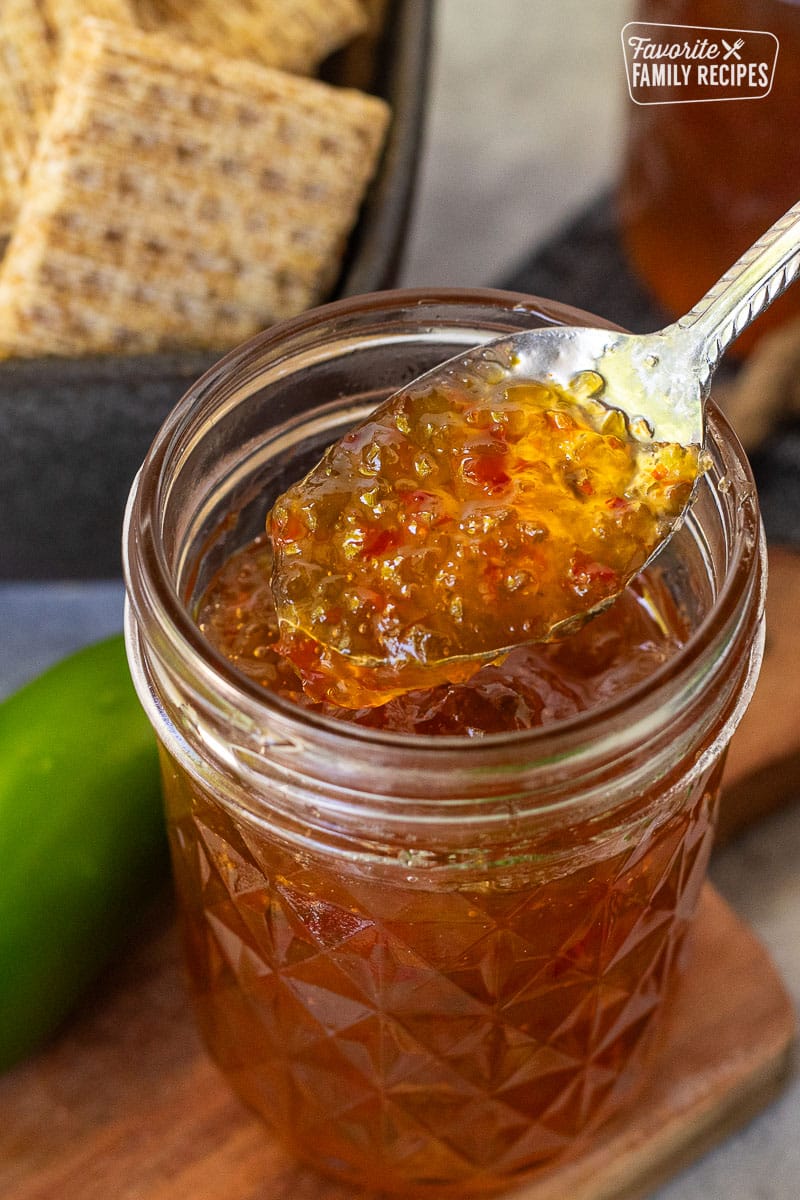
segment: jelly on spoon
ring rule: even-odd
[[[295,665],[309,694],[350,708],[379,704],[407,690],[463,680],[519,643],[562,637],[611,602],[660,548],[682,518],[702,464],[703,411],[715,367],[728,344],[793,281],[800,267],[800,205],[796,205],[749,250],[686,316],[660,332],[639,337],[608,330],[563,327],[523,332],[481,345],[431,371],[394,395],[330,449],[312,471],[277,500],[266,522],[274,547],[273,589],[280,630],[279,650]]]

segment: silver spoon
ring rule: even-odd
[[[704,436],[704,410],[714,370],[728,345],[789,286],[800,270],[800,202],[753,245],[688,314],[661,331],[646,336],[567,326],[524,331],[479,345],[414,380],[329,450],[320,464],[276,502],[267,522],[275,553],[273,589],[281,632],[281,652],[297,665],[311,694],[354,707],[442,681],[462,679],[522,642],[550,639],[573,631],[610,602],[661,548],[683,517]],[[571,530],[562,511],[548,509],[538,468],[538,447],[521,455],[513,500],[494,502],[495,512],[481,512],[473,532],[474,496],[513,484],[509,474],[493,475],[492,455],[455,461],[449,447],[435,445],[438,420],[460,419],[464,395],[486,400],[533,381],[572,397],[618,411],[606,444],[613,459],[625,438],[637,468],[631,498],[655,518],[633,553],[629,533],[620,532],[619,557],[615,557],[616,518],[603,507],[629,503],[615,491],[605,499],[589,478],[588,528],[577,524],[584,504],[570,489],[585,482],[569,475],[583,460],[577,443],[553,474],[562,488],[554,503],[577,521]],[[563,575],[553,579],[542,572],[536,534],[545,536],[553,562],[566,561]],[[484,517],[494,547],[486,560],[474,552]],[[432,609],[429,591],[434,570],[442,578],[447,600]],[[420,534],[413,496],[435,503]],[[445,498],[443,510],[425,490],[428,473]],[[423,459],[421,492],[414,493],[418,454]],[[690,461],[690,472],[667,470],[672,461]],[[658,462],[648,465],[653,441]],[[396,464],[385,479],[385,461]]]
[[[594,328],[554,327],[521,332],[486,343],[452,359],[420,378],[430,384],[444,371],[455,374],[494,360],[521,378],[551,381],[566,389],[581,372],[596,372],[603,380],[602,402],[621,410],[634,427],[643,418],[653,439],[688,445],[703,445],[704,411],[714,373],[727,347],[790,286],[800,271],[800,201],[764,233],[733,265],[686,315],[659,331],[641,336]]]

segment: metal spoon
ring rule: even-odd
[[[704,411],[714,373],[727,347],[790,286],[800,271],[800,202],[796,204],[753,244],[686,315],[659,331],[641,336],[594,328],[556,327],[526,331],[487,342],[427,373],[422,379],[431,385],[441,373],[466,373],[492,359],[522,378],[552,381],[566,389],[581,372],[596,372],[604,382],[602,401],[622,411],[635,427],[638,419],[646,421],[652,439],[688,445],[703,445]]]
[[[683,516],[696,475],[711,377],[725,349],[800,273],[800,202],[755,243],[688,314],[661,331],[643,336],[590,328],[554,327],[517,333],[475,347],[411,382],[329,450],[319,465],[277,501],[266,523],[275,551],[273,590],[281,633],[280,651],[295,664],[310,695],[352,707],[382,702],[404,691],[462,679],[522,642],[551,639],[572,632],[612,601],[662,546]],[[563,408],[536,426],[535,403],[593,405],[605,457],[587,457],[587,442],[561,433]],[[501,430],[504,402],[520,383],[522,419],[532,421],[533,441],[498,442],[468,426],[485,409]],[[631,475],[621,491],[613,462],[629,452]],[[545,538],[552,570],[543,566],[538,537]],[[545,443],[556,456],[550,475],[542,457]],[[643,526],[634,523],[644,510],[652,519]],[[551,418],[558,434],[545,433]],[[435,440],[444,427],[444,445]]]

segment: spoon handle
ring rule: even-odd
[[[691,333],[700,356],[700,384],[704,392],[720,358],[731,342],[787,289],[800,272],[800,203],[799,201],[753,244],[722,276],[692,309],[675,323],[677,327]]]

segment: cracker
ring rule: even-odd
[[[26,169],[34,147],[40,121],[49,104],[48,94],[53,67],[53,50],[48,40],[47,29],[42,12],[32,0],[5,0],[0,21],[0,230],[7,231],[11,226],[22,189]]]
[[[65,32],[76,18],[88,14],[128,22],[132,19],[128,0],[29,0],[2,0],[0,11],[0,235],[9,231],[14,220],[28,167],[41,126],[51,106],[58,59]]]
[[[342,83],[369,91],[374,85],[381,58],[380,47],[387,23],[388,5],[387,0],[362,0],[366,23],[364,31],[343,47],[326,67],[326,79],[332,83]]]
[[[5,354],[144,352],[182,346],[216,348],[233,344],[278,318],[292,315],[323,299],[336,279],[343,249],[378,156],[388,118],[388,107],[375,97],[184,47],[170,39],[90,20],[70,42],[55,102],[32,163],[18,222],[0,270],[0,346]]]
[[[143,30],[149,32],[163,31],[165,25],[170,17],[164,6],[169,0],[133,0],[136,23]]]
[[[131,0],[41,0],[49,26],[58,40],[62,41],[72,25],[87,16],[95,17],[122,23],[127,25],[135,23],[135,15]]]
[[[146,5],[140,20],[150,28],[158,28],[157,14],[160,9],[163,19],[162,30],[202,47],[212,47],[231,56],[251,59],[264,65],[299,73],[311,74],[324,58],[367,28],[368,18],[360,0],[156,0],[138,0]]]

